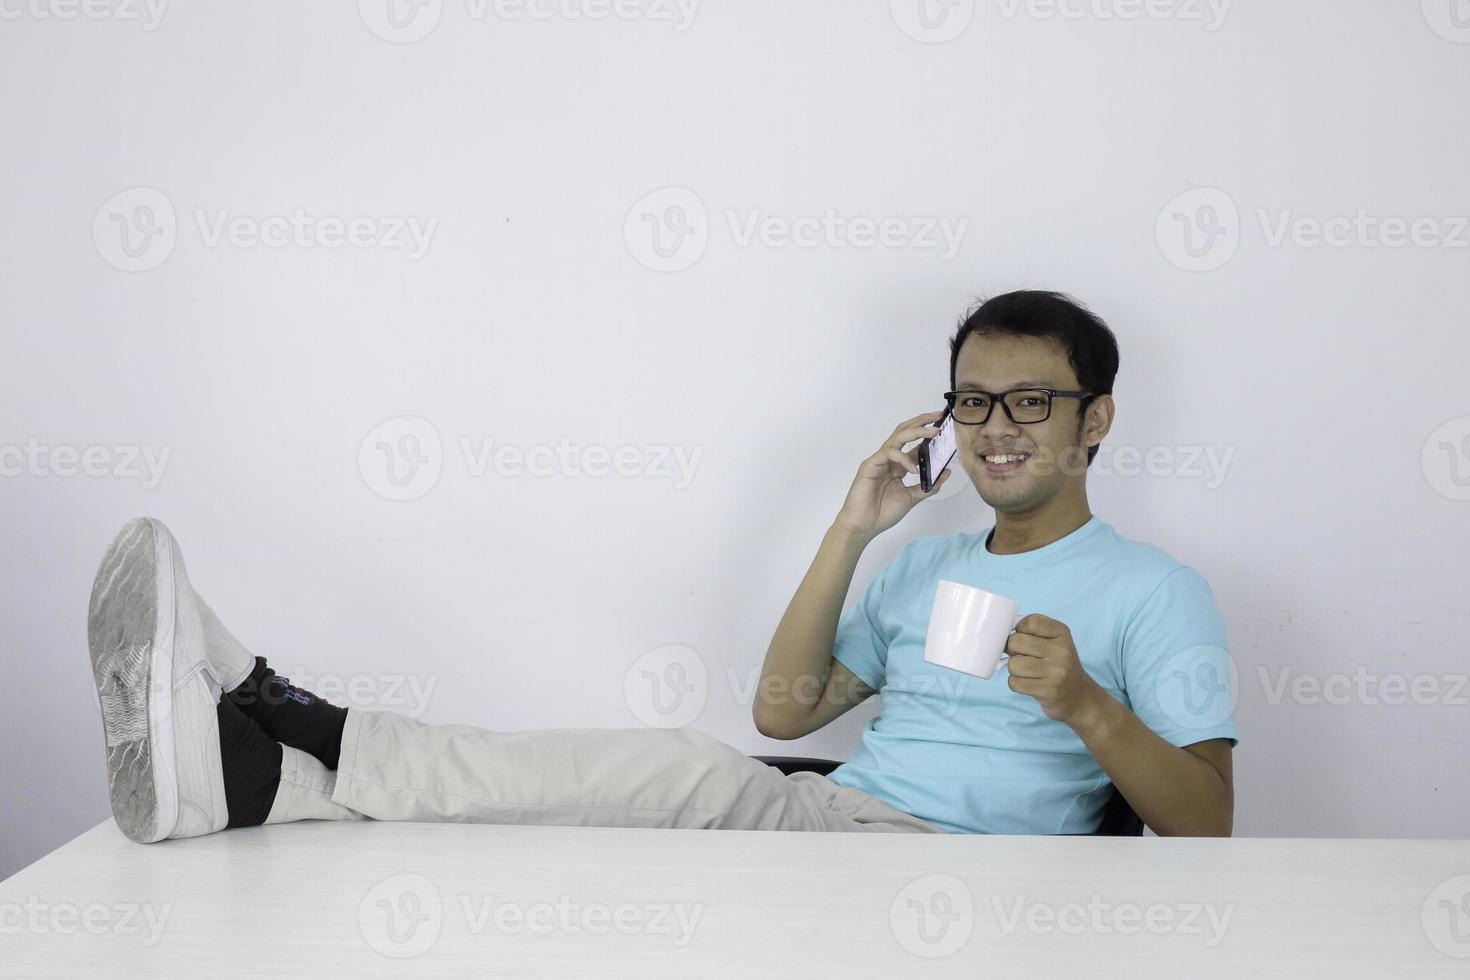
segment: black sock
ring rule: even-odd
[[[270,738],[225,697],[217,704],[217,714],[224,785],[228,816],[227,829],[252,826],[264,823],[272,807],[278,787],[283,753],[280,745]]]
[[[276,742],[310,753],[331,770],[337,769],[347,710],[324,701],[307,691],[291,686],[288,678],[278,676],[266,663],[264,658],[257,656],[255,666],[248,678],[235,689],[223,695]]]

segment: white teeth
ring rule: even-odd
[[[1022,460],[1028,457],[1024,454],[1011,454],[1007,455],[989,455],[983,457],[987,462],[1004,465]]]

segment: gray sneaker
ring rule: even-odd
[[[211,833],[225,828],[228,819],[216,708],[220,697],[219,675],[232,673],[237,665],[211,663],[207,638],[222,628],[190,586],[178,545],[159,521],[141,518],[126,523],[105,553],[93,584],[89,612],[89,645],[105,734],[110,798],[115,819],[128,838],[144,843]]]

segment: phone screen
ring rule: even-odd
[[[921,482],[925,491],[929,491],[952,459],[956,451],[956,442],[953,415],[945,414],[938,434],[924,444],[920,453],[921,471]]]

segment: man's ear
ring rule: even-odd
[[[1089,448],[1100,444],[1110,430],[1115,415],[1116,407],[1113,397],[1108,393],[1097,397],[1088,406],[1084,419],[1083,444]]]

